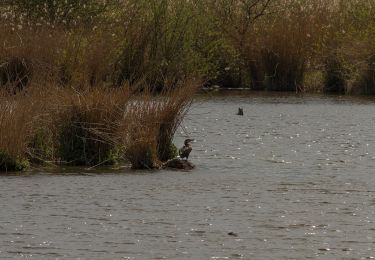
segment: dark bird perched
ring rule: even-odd
[[[183,147],[179,149],[179,155],[181,159],[186,158],[186,160],[188,159],[189,155],[192,150],[192,147],[190,143],[195,140],[193,139],[187,139],[184,141],[184,145]]]
[[[239,108],[238,111],[237,115],[239,115],[243,116],[244,115],[243,110],[243,108]]]

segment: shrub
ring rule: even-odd
[[[171,143],[170,142],[168,146],[168,144],[164,144],[163,146],[159,145],[159,149],[164,146],[165,147],[165,150],[158,150],[158,156],[161,161],[164,162],[177,157],[178,155],[178,149],[175,144]]]
[[[342,63],[343,62],[339,60],[339,56],[337,54],[335,55],[331,55],[326,59],[325,66],[325,73],[324,92],[329,93],[335,93],[344,94],[346,90],[346,80],[347,74],[344,67]]]
[[[366,95],[375,95],[375,56],[372,55],[365,59],[365,62],[360,68],[358,77],[354,83],[353,89],[352,91],[357,94]]]
[[[67,88],[63,89],[56,89],[49,95],[53,101],[51,112],[54,115],[53,120],[50,124],[55,126],[53,131],[54,141],[58,157],[66,163],[73,165],[86,165],[91,166],[105,164],[114,164],[118,163],[122,152],[121,146],[110,142],[110,138],[113,133],[112,125],[122,116],[119,112],[121,108],[127,103],[129,92],[125,89],[114,89],[98,86],[92,89],[88,88],[77,90]]]
[[[62,126],[59,142],[58,153],[61,160],[70,165],[86,165],[93,166],[91,165],[116,163],[116,158],[111,156],[113,155],[111,146],[103,140],[101,140],[90,132],[90,124],[87,119],[81,114],[77,113],[67,120],[65,126]]]
[[[122,22],[127,24],[126,28],[120,27],[118,34],[123,39],[120,43],[119,50],[119,56],[116,63],[115,78],[115,84],[120,85],[127,81],[133,84],[140,81],[144,81],[147,85],[157,91],[161,91],[164,87],[168,88],[187,78],[204,76],[207,72],[209,65],[205,55],[208,53],[203,53],[198,46],[202,46],[200,37],[202,30],[200,29],[201,25],[196,21],[202,21],[198,15],[193,3],[183,0],[174,1],[170,0],[153,0],[151,1],[140,1],[133,3],[134,7],[130,7],[124,3],[126,7],[123,13],[119,15]],[[135,10],[131,13],[132,19],[129,19],[129,10]]]
[[[26,159],[22,158],[16,158],[4,152],[1,152],[0,150],[0,172],[13,172],[22,171],[28,168],[29,167],[29,163]]]
[[[159,168],[160,164],[157,157],[156,144],[153,138],[148,137],[140,135],[134,137],[136,138],[130,142],[126,148],[125,152],[125,156],[128,161],[130,161],[131,165],[133,169],[152,169]]]
[[[55,154],[53,141],[51,133],[50,133],[45,129],[40,129],[36,130],[33,136],[31,136],[29,141],[28,142],[28,155],[30,162],[40,164],[42,164],[48,161],[54,161],[56,158]]]

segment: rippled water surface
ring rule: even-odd
[[[226,96],[211,94],[198,97],[176,137],[176,142],[180,144],[187,135],[196,139],[191,159],[198,168],[191,172],[162,171],[158,172],[132,172],[127,170],[99,174],[95,172],[60,175],[41,173],[18,176],[0,176],[0,259],[263,259],[374,259],[375,252],[375,99],[345,99],[337,97],[260,96],[246,93]],[[245,116],[235,116],[238,107],[243,107]]]

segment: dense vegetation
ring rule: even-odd
[[[0,3],[1,17],[0,34],[1,40],[0,59],[3,64],[9,62],[8,68],[18,66],[22,74],[33,74],[33,78],[46,79],[65,85],[97,84],[103,82],[113,85],[143,81],[159,91],[167,85],[172,86],[181,79],[200,78],[208,85],[216,84],[223,87],[245,87],[257,90],[298,91],[310,91],[375,94],[373,75],[374,65],[375,4],[374,0],[214,0],[119,0],[115,1],[81,0],[51,1],[47,0],[13,0]],[[4,85],[7,80],[4,64],[0,72],[0,82]],[[19,66],[21,62],[26,66]]]
[[[91,165],[112,164],[120,160],[130,161],[135,168],[154,168],[175,154],[172,141],[174,133],[190,104],[192,96],[202,82],[207,86],[240,87],[256,90],[335,93],[346,94],[375,94],[375,0],[369,0],[180,0],[117,0],[111,1],[89,0],[6,0],[0,2],[0,93],[0,170],[23,169],[30,162],[63,162],[76,165]]]

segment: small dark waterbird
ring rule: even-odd
[[[243,116],[244,115],[243,110],[243,108],[238,108],[238,111],[237,115]]]
[[[187,158],[185,159],[188,160],[188,158],[192,150],[192,147],[190,143],[194,141],[194,139],[187,139],[184,141],[184,145],[183,147],[179,149],[179,155],[181,159]]]

